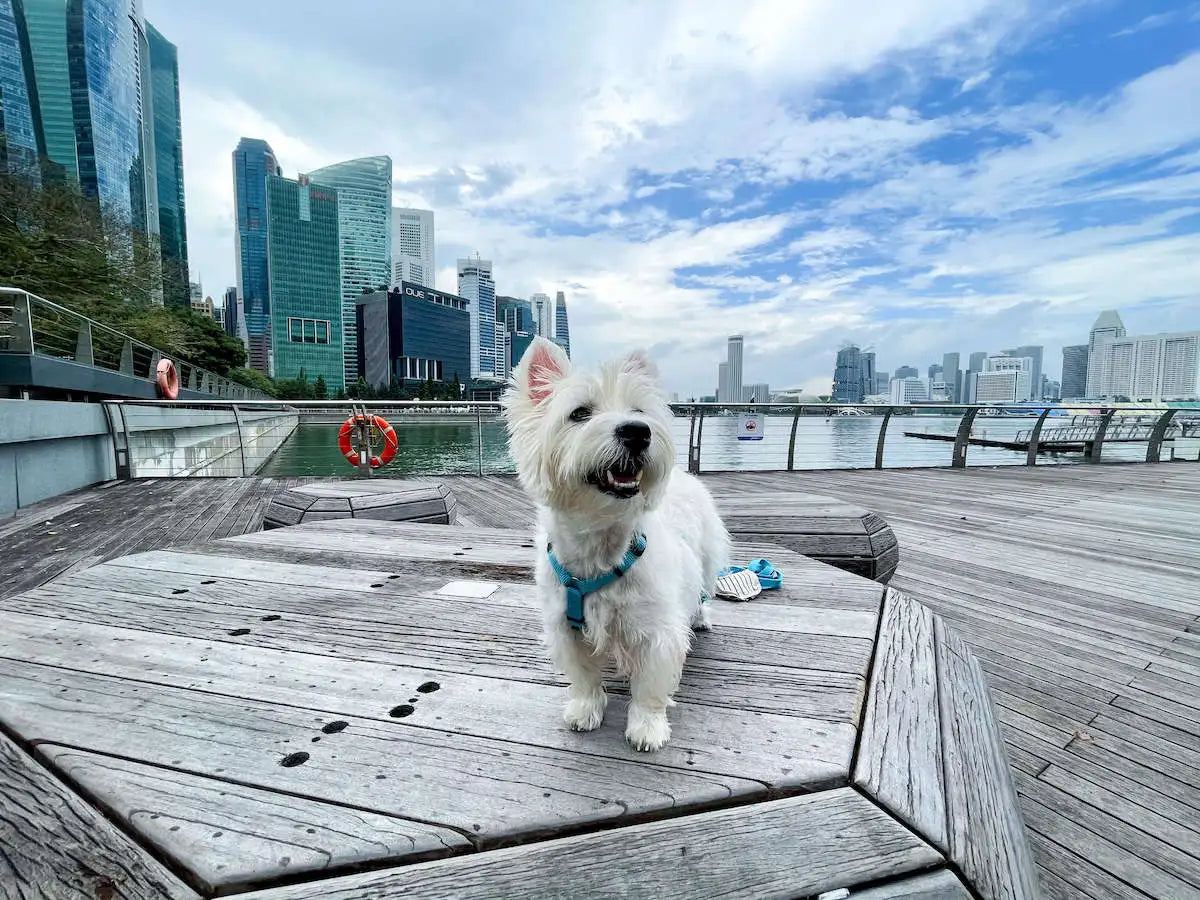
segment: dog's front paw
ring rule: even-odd
[[[707,604],[701,604],[692,619],[691,627],[695,631],[708,631],[712,629],[712,625],[710,617],[709,608]]]
[[[587,732],[598,728],[603,720],[607,703],[607,694],[601,693],[584,697],[575,697],[570,699],[566,705],[563,716],[565,722],[573,731]]]
[[[657,751],[667,744],[671,735],[671,729],[666,713],[645,711],[632,706],[629,711],[627,726],[625,734],[628,741],[635,749],[642,751]]]

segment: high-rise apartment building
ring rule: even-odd
[[[267,224],[267,254],[270,271],[269,296],[272,374],[279,379],[293,379],[303,374],[310,383],[322,376],[330,394],[345,389],[345,370],[342,334],[343,319],[339,201],[336,189],[314,182],[304,176],[294,180],[271,174],[265,180]]]
[[[11,172],[36,182],[40,181],[39,157],[46,154],[38,109],[36,86],[32,79],[32,69],[27,27],[19,0],[0,0],[0,172]]]
[[[569,359],[571,355],[568,315],[564,292],[558,290],[555,301],[554,339],[563,349]]]
[[[312,182],[335,188],[337,195],[341,249],[341,274],[343,309],[342,329],[345,383],[354,384],[358,377],[356,305],[361,294],[389,286],[392,282],[391,220],[392,162],[389,156],[375,156],[355,159],[331,165],[308,173]]]
[[[945,383],[947,399],[952,403],[962,402],[962,392],[961,388],[962,376],[960,369],[960,354],[956,352],[943,354],[941,380]]]
[[[471,377],[496,378],[496,319],[495,286],[492,274],[492,262],[477,257],[457,259],[458,294],[469,301],[472,326],[472,341],[471,350],[472,368]]]
[[[238,329],[247,349],[249,366],[265,374],[269,372],[271,314],[268,263],[268,226],[266,192],[266,179],[271,176],[282,176],[282,171],[271,147],[265,140],[242,137],[232,155],[235,207],[235,245],[237,285],[239,304]]]
[[[1061,390],[1061,398],[1066,399],[1079,399],[1087,396],[1087,381],[1089,345],[1079,345],[1063,346],[1063,356]]]
[[[837,403],[861,403],[864,398],[863,369],[862,353],[858,345],[848,344],[838,351],[836,359],[832,399]]]
[[[406,281],[435,288],[436,272],[434,237],[434,211],[405,207],[393,207],[391,211],[392,242],[391,247],[392,285],[396,286]]]
[[[153,130],[153,153],[163,277],[164,299],[169,305],[181,305],[185,302],[188,277],[188,266],[178,65],[176,47],[147,22],[146,35],[148,50],[151,121]]]
[[[1108,342],[1126,337],[1126,329],[1118,313],[1114,310],[1107,310],[1100,313],[1091,330],[1089,338],[1089,352],[1086,395],[1090,398],[1097,398],[1108,393],[1103,387],[1110,382],[1110,372],[1107,368],[1107,355],[1101,351],[1101,347]]]

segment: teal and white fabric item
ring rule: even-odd
[[[766,558],[759,558],[750,562],[748,566],[730,566],[719,571],[717,583],[717,595],[725,599],[744,601],[752,599],[760,594],[764,590],[777,589],[782,586],[782,574]]]

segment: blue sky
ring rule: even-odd
[[[1062,344],[1083,342],[1099,309],[1117,308],[1133,332],[1200,328],[1200,2],[924,0],[908,4],[823,0],[746,3],[663,2],[339,3],[334,20],[327,2],[149,0],[146,15],[179,46],[189,235],[193,271],[215,297],[233,280],[233,214],[229,154],[242,134],[269,139],[288,175],[356,156],[386,153],[394,159],[396,203],[435,209],[440,288],[454,289],[454,257],[475,252],[492,259],[501,294],[567,291],[577,361],[590,364],[636,345],[652,350],[670,388],[686,396],[712,391],[726,334],[745,335],[745,380],[826,391],[837,346],[848,340],[876,349],[880,368],[925,367],[943,354],[1044,343],[1048,373],[1057,374]]]

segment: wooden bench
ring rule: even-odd
[[[880,516],[863,508],[833,498],[804,493],[788,492],[772,494],[741,494],[716,497],[718,507],[729,531],[737,540],[774,543],[811,558],[881,583],[888,583],[899,564],[899,545],[891,527]]]
[[[345,480],[317,482],[292,488],[277,495],[272,499],[264,515],[263,529],[267,530],[311,521],[348,518],[414,522],[432,524],[455,524],[457,503],[453,494],[446,486],[439,483],[393,479]]]
[[[813,896],[845,887],[854,897],[1035,898],[1038,884],[983,672],[965,644],[928,608],[896,591],[769,544],[736,543],[738,557],[770,556],[786,573],[785,585],[748,604],[713,603],[714,631],[697,634],[671,714],[674,739],[658,754],[637,753],[623,739],[626,690],[616,681],[605,723],[590,735],[571,733],[560,720],[564,684],[542,649],[531,567],[539,550],[525,531],[334,519],[121,558],[0,601],[0,722],[58,776],[35,781],[0,764],[0,797],[21,797],[16,809],[40,809],[65,784],[96,805],[154,856],[127,842],[130,864],[94,852],[85,861],[114,897],[158,897],[177,890],[151,862],[161,858],[205,898],[237,892],[248,900],[630,896]],[[73,842],[38,842],[19,813],[11,829],[0,811],[0,840],[32,897],[63,893],[78,851]]]

